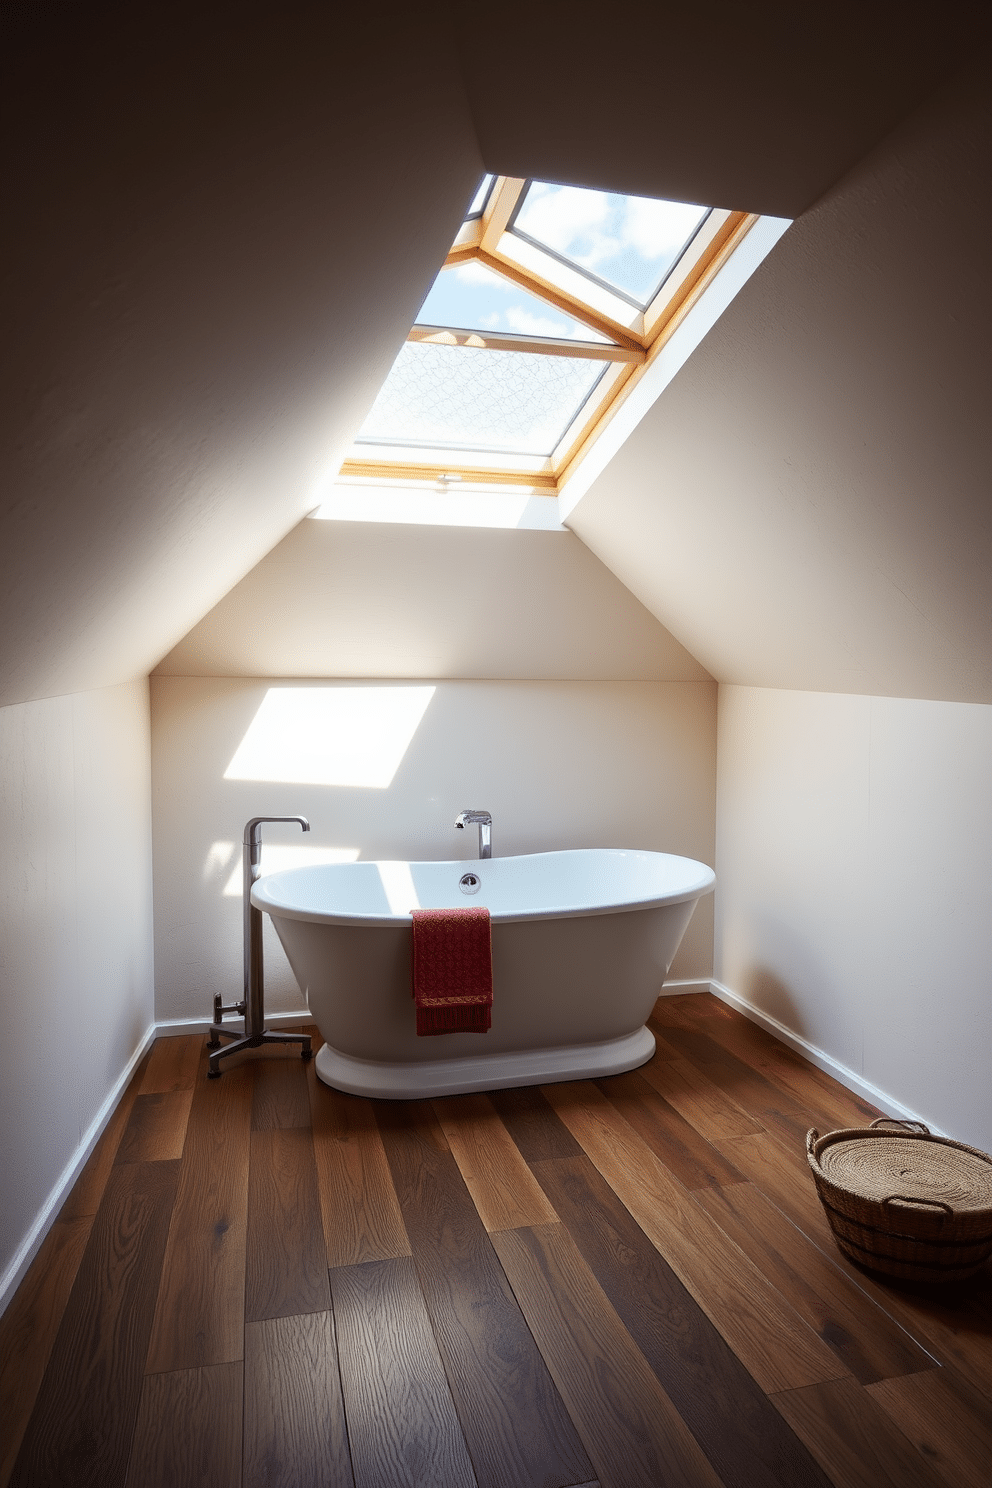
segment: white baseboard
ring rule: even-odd
[[[707,992],[711,991],[711,981],[707,978],[697,979],[671,980],[666,982],[662,987],[659,996],[687,995],[696,993]]]
[[[162,1036],[203,1033],[211,1027],[210,1018],[166,1020],[150,1025],[128,1064],[107,1096],[0,1279],[0,1315],[4,1311],[47,1235],[72,1187],[106,1127],[139,1063],[155,1038]],[[266,1026],[296,1025],[313,1020],[309,1010],[305,1006],[299,1011],[266,1014]],[[233,1032],[241,1020],[229,1020]]]
[[[104,1101],[0,1279],[0,1315],[4,1311],[47,1235],[71,1189],[111,1118],[138,1065],[158,1033],[158,1026],[152,1023],[146,1031],[128,1063]]]
[[[903,1120],[922,1122],[936,1135],[944,1136],[948,1135],[929,1120],[862,1077],[848,1067],[788,1028],[772,1016],[748,1002],[730,988],[713,979],[707,987],[719,999],[735,1009],[856,1094],[864,1098],[888,1115]]]

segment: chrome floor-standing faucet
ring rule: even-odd
[[[273,818],[253,817],[244,827],[243,842],[244,997],[240,1003],[225,1006],[219,993],[214,996],[213,1016],[208,1047],[219,1051],[209,1056],[208,1078],[221,1076],[220,1059],[243,1049],[269,1043],[302,1043],[301,1056],[305,1061],[312,1057],[311,1038],[307,1035],[266,1031],[264,1019],[263,940],[263,915],[251,902],[251,888],[260,875],[261,843],[261,825],[272,822],[296,822],[307,833],[310,829],[309,821],[303,816]],[[244,1017],[245,1024],[243,1037],[220,1026],[226,1012]],[[234,1043],[220,1049],[219,1039],[221,1035],[235,1039]]]

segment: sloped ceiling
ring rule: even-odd
[[[320,677],[708,680],[706,672],[575,535],[558,531],[498,530],[305,520],[221,601],[159,665],[158,673],[184,675]]]
[[[94,687],[144,673],[317,502],[315,483],[340,462],[398,351],[484,166],[444,36],[424,34],[411,7],[390,27],[376,11],[345,26],[336,6],[224,4],[59,7],[49,27],[24,38],[13,106],[16,178],[6,203],[12,224],[2,387],[5,581],[0,599],[0,703]],[[427,76],[448,72],[454,84],[425,86]]]
[[[600,8],[544,0],[500,12],[402,6],[365,12],[291,0],[281,4],[204,0],[140,5],[82,2],[6,8],[7,56],[15,61],[3,91],[12,160],[5,185],[5,319],[0,531],[5,563],[0,603],[0,703],[107,685],[147,671],[316,504],[315,486],[348,446],[407,331],[482,167],[794,214],[813,200],[971,45],[972,5],[945,4],[941,29],[920,26],[911,7],[879,4],[880,25],[859,10],[859,45],[851,45],[845,12],[805,13],[800,31],[775,1],[706,11],[704,31],[677,6],[637,0],[609,27]]]
[[[719,680],[773,687],[992,703],[992,429],[989,364],[992,324],[989,175],[992,158],[992,100],[984,67],[916,114],[789,230],[568,520],[569,524]]]
[[[482,151],[490,169],[511,175],[559,180],[788,217],[797,217],[956,66],[971,57],[988,29],[988,5],[981,0],[948,0],[939,8],[919,0],[832,0],[828,6],[781,0],[710,0],[706,4],[628,3],[609,8],[599,0],[505,0],[496,13],[482,6],[459,6],[456,23],[466,85]]]

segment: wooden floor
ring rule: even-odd
[[[824,1223],[805,1160],[805,1131],[860,1123],[876,1112],[713,997],[661,998],[654,1021],[659,1051],[640,1071],[610,1079],[411,1103],[374,1103],[329,1091],[292,1051],[243,1057],[218,1081],[206,1081],[203,1038],[161,1038],[139,1071],[3,1320],[2,1487],[182,1488],[186,1484],[449,1488],[563,1488],[568,1485],[770,1488],[988,1488],[992,1480],[992,1272],[965,1288],[926,1295],[874,1281],[841,1258]]]

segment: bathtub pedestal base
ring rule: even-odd
[[[315,1070],[323,1082],[346,1093],[381,1099],[422,1099],[447,1095],[581,1079],[595,1079],[633,1069],[649,1061],[655,1050],[655,1038],[645,1026],[631,1034],[601,1043],[510,1052],[482,1053],[476,1056],[405,1062],[376,1062],[345,1055],[325,1042],[315,1058]]]

